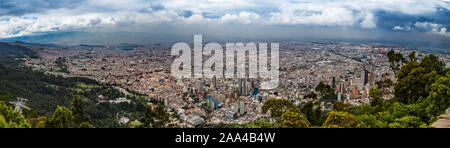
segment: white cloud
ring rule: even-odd
[[[447,33],[447,29],[445,28],[441,28],[440,32],[438,33],[445,34]]]
[[[426,30],[426,31],[437,32],[438,32],[438,30],[441,25],[439,24],[428,22],[416,22],[414,25],[415,27]]]
[[[405,28],[400,26],[396,26],[392,29],[395,30],[405,30]]]
[[[393,30],[402,31],[410,31],[411,29],[411,27],[409,26],[403,26],[405,27],[399,26],[395,26],[391,29]]]
[[[268,24],[298,24],[311,25],[332,26],[353,26],[357,21],[353,12],[347,9],[343,8],[324,8],[326,7],[315,9],[310,7],[308,11],[296,11],[299,9],[288,9],[281,12],[272,13],[270,18]]]
[[[376,27],[376,23],[374,19],[374,17],[372,13],[371,13],[367,15],[366,16],[362,22],[360,23],[362,28],[374,28]]]
[[[450,32],[447,32],[447,28],[444,27],[442,28],[441,29],[438,33],[438,34],[446,36],[449,36],[450,38]]]
[[[415,25],[415,27],[423,29],[429,33],[441,35],[450,36],[450,34],[448,31],[447,33],[447,28],[441,26],[443,26],[442,24],[438,24],[429,22],[416,22]]]
[[[250,12],[242,12],[237,15],[229,14],[228,13],[224,15],[224,16],[220,18],[220,22],[223,23],[227,23],[234,22],[241,23],[245,24],[256,23],[259,21],[260,17],[258,14]]]

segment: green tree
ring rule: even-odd
[[[282,115],[281,118],[280,123],[282,128],[308,128],[311,126],[309,122],[300,110],[301,109],[295,108],[290,108],[287,112]]]
[[[3,101],[0,101],[0,128],[30,128],[30,126],[26,121],[24,117],[18,112],[13,110],[12,107],[7,106]]]
[[[95,128],[93,125],[88,122],[82,122],[79,126],[79,128]]]
[[[143,123],[142,123],[139,121],[133,121],[129,123],[127,124],[129,124],[128,127],[129,128],[142,128],[144,126]]]
[[[6,121],[3,116],[4,115],[0,115],[0,128],[9,128],[9,125],[7,121],[6,123]]]
[[[406,61],[404,57],[401,55],[403,54],[397,53],[393,50],[392,50],[387,53],[387,54],[390,64],[391,69],[393,70],[395,74],[396,74],[398,70],[399,70],[402,63]]]
[[[39,117],[33,118],[29,118],[27,119],[29,124],[31,127],[32,128],[45,128],[46,126],[47,117],[45,116],[41,116]]]
[[[281,115],[289,109],[296,106],[292,103],[292,102],[286,99],[271,99],[264,102],[262,109],[262,113],[266,114],[270,109],[271,117],[277,120],[281,117]]]
[[[425,128],[427,127],[426,124],[421,121],[419,117],[413,116],[407,116],[397,119],[396,118],[394,123],[390,123],[389,126],[391,128]]]
[[[83,105],[83,101],[81,97],[79,96],[75,96],[72,102],[72,112],[74,117],[74,121],[76,124],[81,126],[81,123],[85,122],[90,123],[91,121],[88,115],[86,114],[85,113]]]
[[[305,95],[303,99],[309,99],[307,98],[312,99],[316,99],[317,98],[317,94],[313,92],[310,93],[306,95]]]
[[[387,123],[382,121],[383,120],[378,119],[376,115],[365,114],[354,117],[356,122],[357,122],[357,127],[360,128],[387,128]]]
[[[355,116],[347,112],[330,111],[328,114],[328,116],[323,126],[321,127],[328,128],[353,128],[357,127],[357,124],[355,120]]]
[[[427,115],[434,120],[438,118],[433,118],[433,117],[438,116],[444,112],[447,108],[450,108],[450,72],[447,72],[446,76],[441,76],[436,82],[431,85],[430,90],[429,96],[424,100],[424,104]]]
[[[155,109],[155,116],[157,120],[156,121],[156,127],[159,128],[164,128],[166,124],[169,120],[169,116],[166,112],[164,106],[160,104],[159,103]]]
[[[423,106],[424,105],[419,103],[417,104],[404,104],[400,102],[394,102],[387,108],[383,114],[384,114],[384,121],[388,122],[389,123],[395,122],[396,119],[398,119],[402,118],[406,116],[412,116],[419,117],[419,119],[428,120],[430,119],[426,116],[425,109]]]
[[[74,121],[74,117],[71,111],[68,109],[67,108],[58,106],[49,122],[48,123],[48,128],[72,128],[73,126]]]
[[[403,103],[410,104],[417,103],[421,99],[427,98],[430,92],[430,86],[438,79],[440,75],[444,70],[445,65],[440,61],[433,55],[426,56],[419,64],[417,61],[417,57],[415,56],[415,52],[412,52],[410,56],[409,62],[402,67],[397,76],[399,82],[395,86],[395,94],[396,100]]]
[[[320,92],[322,102],[323,101],[333,102],[336,98],[335,90],[329,85],[322,82],[320,82],[316,88],[316,91]]]
[[[417,60],[416,54],[417,53],[413,51],[409,56],[409,61],[404,65],[403,65],[396,75],[397,79],[399,80],[404,78],[413,70],[417,68],[419,68],[419,64]]]
[[[436,72],[435,71],[428,73],[425,69],[420,67],[420,68],[413,69],[408,75],[402,79],[399,79],[398,83],[395,86],[395,96],[398,100],[399,101],[403,103],[410,104],[416,103],[420,98],[425,98],[428,96],[429,92],[429,86],[434,83],[438,76]]]
[[[271,121],[265,120],[258,120],[247,124],[246,126],[245,124],[245,128],[279,128],[280,126],[279,124],[270,122]]]
[[[341,101],[333,103],[332,107],[333,109],[334,110],[344,112],[349,112],[352,106],[352,105],[344,103],[343,101]]]
[[[382,90],[376,89],[371,89],[369,92],[370,99],[370,103],[372,107],[380,107],[384,106],[384,103],[383,94]]]
[[[324,116],[322,113],[321,106],[320,102],[317,102],[311,101],[302,105],[301,108],[302,113],[306,116],[307,120],[313,125],[317,125],[318,126],[322,125],[324,120]]]
[[[142,122],[143,126],[148,127],[150,127],[154,125],[155,123],[155,116],[156,116],[154,111],[153,110],[152,106],[148,105],[147,104],[146,109],[144,113],[144,116],[142,120]]]
[[[394,87],[394,82],[390,79],[386,79],[384,80],[378,81],[375,83],[377,87],[377,89],[379,89],[383,91],[383,94],[391,94],[390,90],[388,89],[391,88],[393,85]]]
[[[144,116],[141,121],[144,127],[149,127],[164,128],[166,124],[169,120],[169,116],[165,111],[165,109],[163,105],[159,104],[153,109],[153,107],[149,105],[148,104],[145,111]]]
[[[421,67],[425,68],[427,72],[430,72],[435,71],[440,75],[445,75],[446,70],[445,68],[445,64],[444,62],[439,60],[438,57],[433,54],[431,54],[429,55],[424,57],[419,65]]]

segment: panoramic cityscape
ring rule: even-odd
[[[0,128],[235,128],[450,128],[450,33],[446,31],[450,26],[450,1],[442,0],[420,1],[364,1],[360,0],[312,1],[196,0],[192,1],[182,0],[155,1],[133,0],[126,2],[112,0],[108,1],[36,0],[31,1],[9,0],[0,3]],[[185,132],[176,142],[187,142]],[[208,139],[206,135],[202,141],[206,145]],[[196,42],[201,37],[203,42]]]

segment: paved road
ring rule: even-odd
[[[439,120],[437,122],[433,123],[431,127],[434,128],[450,128],[450,108],[446,110],[446,114],[441,115]]]

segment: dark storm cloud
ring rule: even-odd
[[[392,29],[396,26],[400,26],[405,28],[409,26],[411,30],[422,32],[428,32],[429,30],[415,26],[416,23],[427,22],[431,23],[440,24],[441,26],[439,27],[449,27],[448,24],[450,24],[450,10],[444,8],[440,8],[438,12],[432,14],[416,15],[410,15],[402,13],[385,11],[379,11],[375,14],[377,18],[377,27],[381,29],[391,30]],[[409,30],[402,30],[405,31],[411,31]]]

